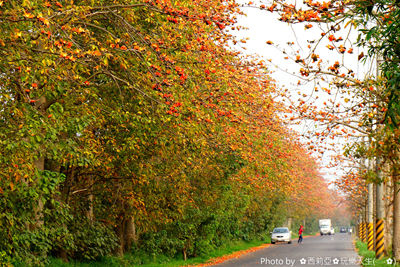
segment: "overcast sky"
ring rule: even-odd
[[[279,21],[277,15],[267,11],[254,8],[247,7],[242,9],[248,16],[239,17],[238,24],[249,29],[233,33],[240,39],[245,38],[249,38],[245,44],[238,45],[246,48],[245,53],[250,54],[256,54],[267,60],[271,59],[272,63],[269,67],[273,72],[271,75],[277,82],[278,86],[282,88],[287,88],[292,91],[310,92],[315,85],[314,82],[304,83],[298,85],[299,78],[295,76],[299,71],[299,66],[292,61],[284,59],[285,55],[280,50],[274,47],[279,46],[281,50],[284,49],[289,52],[291,49],[295,51],[298,50],[301,56],[306,56],[309,52],[307,40],[312,40],[320,37],[323,29],[318,27],[327,27],[323,25],[314,24],[311,29],[305,30],[304,24],[289,25],[289,24]],[[346,57],[339,56],[337,52],[328,50],[326,46],[329,40],[325,40],[320,43],[317,52],[324,60],[329,60],[331,66],[335,60],[343,61],[353,69],[356,74],[356,78],[362,78],[366,72],[370,71],[371,64],[364,65],[358,61],[357,57],[361,51],[355,45],[353,54],[345,54]],[[337,168],[323,168],[324,177],[330,181],[334,180],[342,172]],[[330,157],[334,153],[327,151],[323,156],[319,156],[322,164],[327,165],[330,161]],[[305,131],[304,126],[311,127],[315,127],[313,122],[301,125],[293,128],[301,134]],[[336,150],[339,150],[343,145],[345,141],[336,139]],[[357,36],[356,30],[352,30],[349,38],[354,40]],[[274,46],[266,45],[266,41],[272,41]],[[343,44],[349,48],[351,45],[350,41]],[[288,46],[286,42],[295,42],[293,46]],[[334,34],[338,36],[341,34]]]

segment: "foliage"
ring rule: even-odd
[[[44,171],[38,183],[38,188],[28,187],[24,184],[20,185],[13,191],[4,191],[1,198],[2,204],[2,217],[1,224],[8,227],[2,227],[0,245],[2,253],[1,262],[23,262],[29,265],[44,264],[47,260],[47,256],[53,253],[57,254],[61,250],[66,250],[77,259],[95,259],[110,253],[116,244],[115,234],[109,228],[99,224],[89,224],[86,220],[77,221],[77,217],[72,216],[70,207],[67,206],[54,198],[55,190],[58,184],[63,181],[63,175],[59,176],[55,173],[48,171]],[[41,201],[46,203],[42,211],[42,219],[46,223],[38,228],[35,224],[37,217],[34,206],[40,196],[42,196]]]
[[[288,95],[290,106],[293,110],[287,114],[290,120],[304,123],[305,119],[312,121],[315,127],[310,127],[305,136],[309,138],[309,150],[323,154],[329,149],[337,154],[337,141],[345,145],[345,158],[339,153],[333,161],[332,167],[343,166],[344,175],[336,184],[345,192],[358,212],[365,197],[365,182],[380,183],[386,181],[369,172],[365,172],[366,166],[365,159],[383,158],[377,169],[383,169],[384,164],[396,165],[394,151],[398,151],[399,99],[399,47],[398,43],[400,14],[399,3],[391,0],[374,1],[306,1],[301,4],[290,1],[271,1],[249,2],[248,5],[270,12],[278,13],[281,21],[293,24],[304,24],[304,30],[313,33],[301,49],[294,49],[295,42],[288,42],[289,49],[282,49],[286,60],[299,64],[298,75],[299,96],[297,103],[292,95]],[[359,166],[361,171],[350,170],[344,162]],[[313,81],[313,89],[307,90],[300,86]],[[278,47],[273,41],[267,41],[268,45]],[[361,65],[368,66],[363,74]],[[353,39],[355,31],[357,37]]]
[[[7,262],[12,260],[21,261],[31,264],[37,264],[45,259],[46,255],[54,248],[60,246],[68,246],[71,241],[68,231],[62,224],[70,219],[67,208],[50,197],[54,192],[56,185],[63,181],[63,176],[56,173],[46,171],[37,174],[38,183],[36,187],[29,186],[25,183],[21,183],[12,190],[4,190],[0,197],[2,213],[0,223],[2,226],[0,246],[1,248],[1,262]],[[45,226],[39,229],[33,225],[37,216],[34,212],[34,206],[37,202],[39,198],[43,201],[48,202],[43,211],[43,215],[47,222]]]
[[[76,249],[71,250],[72,255],[75,259],[88,261],[89,260],[95,260],[99,258],[110,254],[117,245],[117,239],[114,233],[110,227],[107,227],[99,223],[93,223],[82,221],[80,222],[76,222],[68,228],[70,232],[74,233],[74,246]]]
[[[283,107],[275,99],[279,92],[262,61],[244,56],[230,48],[229,44],[237,42],[225,28],[235,29],[236,16],[242,13],[234,1],[186,1],[150,0],[132,2],[120,1],[7,1],[0,1],[0,52],[3,59],[0,63],[0,152],[0,198],[2,205],[0,255],[3,262],[23,261],[26,265],[44,263],[47,256],[61,257],[65,260],[91,260],[114,253],[121,254],[139,248],[155,255],[164,254],[170,257],[205,255],[229,240],[252,240],[265,236],[275,225],[280,224],[289,216],[304,218],[312,209],[317,217],[331,207],[332,195],[318,171],[316,160],[295,140],[297,136],[279,122]]]

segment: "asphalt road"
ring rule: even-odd
[[[292,244],[283,243],[279,243],[263,249],[244,255],[239,258],[229,260],[215,266],[237,267],[256,266],[297,266],[301,267],[308,266],[360,266],[360,260],[354,249],[351,236],[346,233],[338,233],[331,236],[317,236],[305,238],[302,244],[297,244],[297,241],[293,241]]]

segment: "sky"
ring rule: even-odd
[[[302,57],[308,55],[309,52],[307,40],[313,40],[317,36],[319,37],[325,25],[320,25],[314,24],[311,29],[305,30],[304,24],[298,24],[292,25],[279,21],[279,16],[268,11],[250,7],[241,8],[247,15],[238,18],[238,24],[247,28],[247,30],[232,32],[239,40],[246,37],[246,43],[237,43],[242,47],[238,49],[247,54],[257,54],[268,62],[269,59],[273,64],[267,64],[268,68],[274,72],[271,75],[276,81],[279,87],[286,88],[296,94],[298,90],[300,93],[311,92],[316,85],[316,81],[302,82],[299,86],[299,66],[292,61],[283,59],[285,56],[281,50],[285,50],[289,53],[298,51]],[[328,50],[325,46],[330,42],[324,40],[319,45],[317,51],[320,57],[333,62],[337,60],[343,61],[355,71],[356,77],[361,79],[366,73],[373,72],[374,65],[369,60],[365,64],[358,62],[358,56],[362,50],[353,45],[354,53],[339,57],[337,52]],[[330,157],[334,155],[333,151],[326,151],[323,155],[317,154],[323,167],[321,171],[325,178],[330,182],[343,174],[343,170],[339,167],[335,168],[329,168],[325,167],[331,162]],[[302,135],[310,127],[318,128],[319,126],[312,122],[303,121],[301,125],[295,125],[291,127]],[[346,140],[335,139],[331,144],[341,153]],[[354,41],[357,37],[357,32],[353,29],[348,37]],[[351,41],[344,42],[346,47],[351,47]],[[346,39],[348,27],[343,34],[345,40]],[[272,41],[274,45],[267,45],[266,41]],[[321,98],[316,101],[321,103],[325,100]],[[294,42],[294,44],[289,46],[287,42]]]

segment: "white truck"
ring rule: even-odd
[[[333,234],[332,231],[333,227],[332,229],[331,219],[320,219],[319,221],[319,225],[320,235],[329,235]]]

